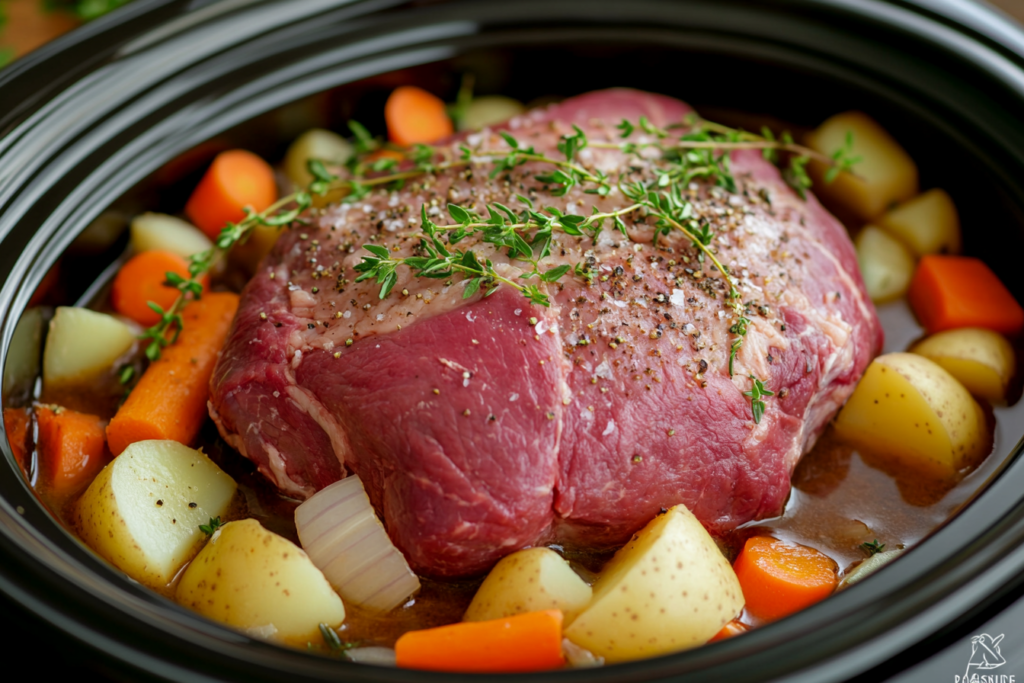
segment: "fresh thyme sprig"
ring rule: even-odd
[[[191,257],[188,279],[168,272],[167,284],[179,290],[179,296],[167,311],[150,302],[161,321],[144,332],[147,358],[156,361],[164,347],[175,342],[183,327],[182,311],[188,302],[203,295],[200,279],[234,244],[244,241],[256,225],[283,226],[295,223],[312,206],[313,197],[336,193],[342,202],[357,202],[382,185],[396,190],[408,179],[449,169],[490,163],[492,179],[531,162],[552,168],[532,175],[553,196],[563,196],[578,186],[584,193],[607,197],[616,188],[633,204],[607,213],[593,207],[591,216],[568,215],[553,206],[537,210],[529,199],[516,195],[528,208],[516,212],[500,203],[489,204],[486,218],[467,207],[451,204],[446,208],[454,223],[436,225],[421,206],[421,244],[413,257],[393,258],[385,246],[363,245],[369,254],[355,267],[358,282],[375,279],[383,300],[397,283],[397,267],[408,267],[416,277],[447,278],[459,272],[465,281],[463,296],[467,299],[483,289],[486,297],[504,284],[538,305],[551,305],[539,283],[556,283],[569,272],[589,282],[595,277],[586,264],[562,265],[544,271],[539,263],[549,256],[554,232],[597,238],[607,220],[628,239],[624,216],[637,212],[655,218],[655,244],[660,236],[682,231],[698,251],[698,262],[710,261],[727,285],[726,304],[736,313],[729,358],[730,377],[749,322],[743,313],[737,281],[716,256],[710,223],[697,217],[682,192],[693,180],[710,180],[730,193],[738,190],[730,165],[729,150],[760,148],[766,159],[780,164],[780,152],[790,154],[783,176],[803,198],[811,182],[805,167],[811,158],[817,158],[830,166],[825,179],[830,182],[841,172],[849,172],[860,157],[852,157],[852,136],[847,137],[845,146],[829,157],[795,144],[787,133],[777,139],[767,128],[757,135],[691,116],[671,129],[685,128],[675,140],[671,130],[658,127],[642,116],[636,124],[624,119],[618,127],[624,140],[640,129],[656,141],[592,142],[577,125],[555,145],[565,159],[554,158],[523,145],[508,132],[500,132],[509,150],[475,150],[463,145],[457,158],[440,148],[422,145],[398,149],[372,136],[366,128],[353,121],[349,124],[357,154],[347,163],[351,176],[342,180],[328,171],[320,161],[310,160],[309,169],[314,178],[309,188],[282,198],[262,212],[247,211],[244,220],[223,228],[212,249]],[[578,160],[579,152],[588,147],[617,149],[645,160],[645,151],[656,146],[659,151],[658,164],[651,165],[654,178],[648,182],[613,180],[602,171],[585,167]],[[471,234],[505,252],[508,258],[530,266],[514,279],[498,273],[491,260],[454,246]],[[750,395],[755,422],[759,422],[765,406],[762,397],[774,395],[752,377],[756,384]]]
[[[743,344],[747,330],[747,326],[751,321],[747,318],[741,315],[737,321],[730,327],[729,332],[736,337],[731,341],[728,368],[729,376],[732,377],[734,373],[734,361],[739,351]]]
[[[753,417],[755,424],[759,423],[765,411],[766,407],[763,397],[767,397],[774,396],[774,392],[768,389],[765,385],[763,381],[752,375],[748,375],[752,382],[752,389],[743,394],[751,399]]]
[[[337,632],[326,623],[319,623],[319,630],[326,646],[332,654],[344,656],[347,660],[348,656],[348,651],[360,645],[360,642],[354,641],[345,642],[341,640]],[[307,646],[311,651],[315,646],[310,642]]]
[[[215,531],[220,527],[224,525],[224,523],[218,515],[218,517],[210,518],[209,523],[204,525],[198,525],[201,532],[208,536],[212,536]]]
[[[193,255],[189,263],[189,277],[185,278],[173,272],[166,273],[166,284],[179,290],[179,295],[167,311],[152,301],[147,304],[161,317],[159,321],[142,333],[141,338],[149,341],[144,352],[148,359],[155,362],[160,356],[163,349],[176,341],[183,327],[182,312],[189,301],[200,298],[204,290],[200,279],[236,244],[245,240],[257,225],[283,227],[297,222],[302,214],[312,206],[313,196],[324,196],[336,191],[344,192],[342,201],[355,201],[365,196],[375,187],[394,184],[430,171],[439,170],[464,165],[460,162],[416,166],[409,170],[371,177],[343,179],[329,172],[320,160],[309,160],[308,168],[314,179],[307,190],[299,191],[283,197],[261,212],[254,212],[247,208],[245,218],[237,223],[228,223],[220,232],[212,248]],[[352,122],[353,130],[361,130],[368,135],[362,127]]]
[[[790,154],[784,176],[802,198],[811,183],[805,165],[814,157],[830,165],[827,179],[830,183],[840,171],[849,171],[858,159],[851,156],[853,137],[848,137],[845,146],[830,158],[794,143],[789,133],[777,139],[768,128],[758,135],[691,117],[685,124],[688,128],[678,139],[666,144],[672,133],[641,118],[636,125],[625,119],[618,126],[624,139],[639,129],[655,138],[657,142],[592,143],[578,126],[556,143],[565,160],[550,157],[522,144],[508,132],[500,132],[509,151],[473,150],[463,144],[460,159],[467,164],[492,163],[491,178],[529,163],[548,164],[554,169],[533,175],[553,196],[563,196],[576,186],[586,193],[607,196],[616,187],[633,205],[604,214],[594,206],[590,217],[567,215],[552,206],[538,211],[526,197],[517,197],[529,207],[518,213],[499,203],[488,204],[486,218],[461,205],[449,203],[447,209],[454,223],[439,225],[429,220],[422,206],[420,255],[394,259],[384,246],[364,245],[369,253],[357,267],[359,281],[376,278],[380,298],[387,297],[397,282],[397,267],[409,267],[415,276],[446,278],[459,271],[466,279],[462,297],[471,297],[483,288],[487,297],[505,283],[539,305],[550,305],[548,298],[535,283],[525,285],[500,276],[489,259],[481,259],[475,252],[452,247],[471,234],[505,252],[509,259],[529,265],[517,279],[556,282],[568,272],[589,282],[594,278],[585,264],[564,265],[542,272],[539,262],[549,255],[553,232],[597,237],[608,219],[628,238],[624,215],[640,212],[655,219],[654,241],[677,230],[683,232],[698,251],[699,262],[709,261],[727,285],[726,303],[737,316],[732,326],[728,370],[733,377],[736,356],[742,347],[750,320],[740,302],[739,282],[720,261],[712,246],[715,236],[708,221],[696,218],[692,204],[683,197],[682,189],[696,179],[710,180],[730,193],[738,191],[727,153],[733,149],[760,149],[767,160],[780,164],[780,152]],[[652,167],[654,177],[652,181],[614,182],[601,171],[593,171],[577,163],[578,152],[589,146],[614,149],[643,158],[642,153],[655,145],[660,150],[660,164]],[[763,398],[774,395],[762,381],[750,376],[755,385],[749,393],[754,419],[758,424],[766,407]],[[417,157],[430,156],[422,151],[414,151]]]
[[[881,543],[876,539],[872,542],[867,542],[860,544],[860,548],[866,552],[869,557],[884,551],[885,547],[885,543]]]

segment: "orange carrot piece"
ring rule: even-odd
[[[36,411],[38,430],[38,449],[40,460],[40,471],[44,481],[58,494],[69,494],[87,486],[111,458],[106,446],[105,423],[99,417],[58,407],[40,406]]]
[[[231,293],[210,293],[187,305],[182,314],[184,325],[177,342],[163,350],[161,357],[149,366],[107,427],[107,437],[111,452],[117,456],[131,443],[150,439],[173,440],[188,445],[195,439],[206,417],[210,378],[221,348],[228,333],[238,305],[238,296]]]
[[[562,628],[563,616],[560,610],[549,610],[521,614],[506,618],[479,622],[464,622],[430,629],[406,632],[398,640],[395,647],[398,667],[450,672],[485,673],[526,672],[547,670],[562,667],[565,661],[562,649]]]
[[[726,624],[716,635],[711,638],[709,642],[715,642],[733,637],[745,633],[750,630],[748,626],[737,619],[734,619]]]
[[[753,615],[766,620],[775,620],[796,612],[829,596],[834,590],[837,583],[836,565],[834,561],[819,551],[804,546],[788,544],[770,537],[756,536],[748,539],[733,566],[742,588],[747,608]]]
[[[962,327],[981,327],[1012,336],[1018,334],[1024,327],[1024,310],[1005,286],[986,264],[976,258],[945,255],[925,255],[919,262],[908,291],[908,298],[916,315],[929,334]]]
[[[30,417],[27,409],[11,408],[3,408],[3,415],[4,428],[14,457],[24,472],[28,469],[28,432],[30,424]]]
[[[185,212],[191,221],[212,239],[216,238],[228,222],[239,223],[245,216],[245,208],[249,207],[256,212],[262,212],[277,200],[277,188],[273,171],[269,164],[257,155],[244,150],[228,150],[217,155],[187,202]]]
[[[437,142],[453,134],[453,125],[443,101],[429,92],[414,86],[401,86],[392,92],[385,105],[385,118],[390,141],[400,145],[429,144]]]
[[[184,278],[189,278],[188,262],[179,255],[166,251],[155,250],[141,253],[131,258],[118,272],[112,284],[111,299],[114,309],[119,313],[130,318],[142,325],[149,326],[158,322],[161,316],[148,306],[151,301],[166,310],[172,306],[179,294],[179,290],[166,284],[168,272],[172,272]],[[209,278],[205,275],[199,279],[205,288],[208,284]]]

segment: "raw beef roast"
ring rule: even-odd
[[[391,537],[418,573],[441,578],[478,574],[510,551],[543,542],[602,548],[623,542],[664,507],[684,502],[713,533],[780,512],[789,491],[791,471],[847,396],[882,342],[882,331],[862,283],[845,229],[811,197],[801,201],[757,150],[731,153],[737,193],[695,182],[684,193],[716,235],[711,247],[738,280],[750,323],[731,378],[727,364],[736,314],[726,304],[724,279],[680,232],[654,239],[654,223],[636,212],[626,217],[629,240],[608,224],[596,238],[559,234],[543,268],[588,262],[596,275],[591,283],[571,273],[546,287],[552,306],[533,305],[509,286],[463,299],[465,280],[417,278],[400,266],[398,284],[382,301],[373,282],[354,283],[366,243],[386,246],[397,258],[417,253],[422,205],[436,223],[446,224],[449,201],[485,214],[491,201],[522,209],[517,193],[574,215],[628,206],[618,189],[603,197],[576,189],[558,198],[534,177],[551,167],[530,163],[490,179],[487,163],[439,173],[317,213],[313,224],[284,234],[245,291],[234,327],[213,378],[210,411],[224,437],[285,492],[302,499],[351,472],[360,476]],[[509,121],[504,127],[522,143],[563,159],[555,145],[577,125],[594,141],[620,142],[619,121],[645,116],[657,126],[679,122],[690,109],[675,99],[629,90],[590,93]],[[613,176],[628,169],[632,180],[653,177],[648,163],[618,150],[590,147],[578,154],[580,163]],[[498,273],[513,279],[529,267],[471,236],[456,245],[492,260]],[[487,130],[451,144],[454,157],[461,143],[479,150],[509,150],[499,134]],[[751,415],[751,374],[774,392],[758,425]]]

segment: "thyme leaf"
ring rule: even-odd
[[[200,531],[208,536],[212,536],[215,531],[220,527],[224,525],[224,523],[219,516],[210,519],[208,524],[202,525],[199,526]]]
[[[739,351],[743,344],[745,336],[747,332],[747,326],[751,321],[747,318],[741,315],[735,324],[730,327],[729,332],[737,336],[731,341],[728,368],[729,376],[732,377],[734,373],[734,361]]]
[[[869,557],[884,551],[885,547],[885,543],[880,543],[876,538],[874,541],[862,543],[859,547],[867,553]]]
[[[767,397],[774,396],[774,392],[768,389],[761,380],[752,375],[748,375],[752,382],[752,390],[743,393],[744,395],[751,398],[752,413],[755,424],[759,423],[766,409],[766,405],[762,398]]]

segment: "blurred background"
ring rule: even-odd
[[[0,66],[22,55],[83,23],[103,15],[132,0],[0,0]],[[997,6],[1019,21],[1024,22],[1024,0],[989,0],[990,4]]]

